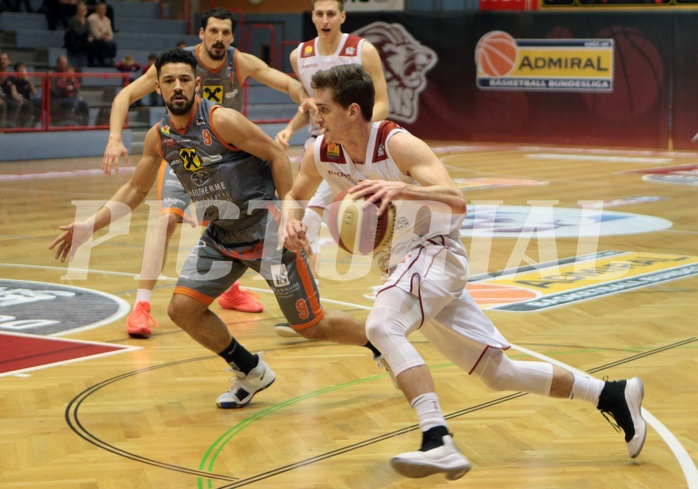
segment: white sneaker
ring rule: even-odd
[[[283,337],[302,337],[302,335],[293,329],[289,324],[290,323],[279,323],[275,324],[274,329],[277,335]]]
[[[394,469],[401,475],[412,478],[421,478],[438,473],[445,473],[447,480],[455,480],[464,476],[470,470],[471,465],[467,458],[461,454],[450,435],[443,436],[443,443],[445,444],[427,451],[419,451],[407,452],[396,456],[391,459],[391,463]]]
[[[630,379],[618,381],[607,381],[600,395],[598,409],[605,415],[610,415],[618,425],[611,424],[625,433],[625,439],[628,451],[631,458],[637,457],[643,448],[646,436],[646,423],[642,417],[641,406],[644,395],[644,386],[640,378],[634,377]]]
[[[257,354],[259,360],[258,365],[246,375],[239,370],[233,368],[235,382],[231,388],[225,393],[218,397],[216,403],[219,408],[228,409],[242,408],[250,402],[255,394],[269,387],[275,380],[276,376],[272,369],[262,360],[263,352]]]

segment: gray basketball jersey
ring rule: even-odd
[[[239,79],[236,62],[236,47],[229,46],[226,57],[226,61],[222,66],[215,70],[206,66],[202,61],[199,55],[199,50],[204,49],[203,43],[195,46],[190,46],[184,49],[194,52],[198,60],[196,72],[197,77],[201,77],[201,93],[199,94],[202,98],[221,105],[241,111],[243,106],[243,94]]]
[[[226,142],[219,140],[211,123],[212,112],[221,107],[205,99],[197,99],[194,117],[183,131],[176,130],[170,123],[169,112],[157,125],[163,157],[168,163],[192,200],[196,202],[198,215],[205,215],[211,222],[209,229],[216,240],[222,244],[242,244],[255,242],[264,238],[267,214],[267,205],[275,199],[275,190],[270,167],[266,161],[238,149]]]

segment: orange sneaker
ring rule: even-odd
[[[157,327],[158,325],[157,321],[150,315],[150,304],[147,302],[141,301],[136,303],[127,320],[127,331],[130,337],[135,338],[147,338],[151,336],[151,327]]]
[[[257,300],[258,296],[248,291],[241,289],[236,281],[231,287],[218,297],[218,303],[222,308],[236,310],[243,312],[258,313],[263,311],[263,305]]]

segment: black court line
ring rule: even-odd
[[[297,462],[283,466],[243,479],[236,477],[193,469],[148,458],[116,447],[96,436],[83,426],[79,418],[79,408],[90,396],[102,388],[138,374],[172,366],[216,358],[216,355],[208,355],[145,368],[130,372],[111,378],[87,388],[70,401],[65,411],[65,418],[68,425],[77,435],[93,445],[119,456],[148,465],[204,478],[227,482],[216,489],[231,489],[241,487],[285,473],[390,439],[418,430],[420,425],[416,424],[371,438]],[[698,341],[698,337],[692,337],[589,369],[587,373],[594,373],[656,355]],[[529,393],[517,392],[447,414],[444,417],[449,420],[517,399]]]

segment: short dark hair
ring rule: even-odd
[[[197,66],[197,61],[196,57],[192,51],[178,48],[171,48],[162,52],[155,60],[155,65],[158,77],[159,77],[162,65],[163,66],[170,63],[184,63],[190,65],[195,73]]]
[[[328,88],[333,90],[332,99],[344,108],[348,108],[351,104],[355,103],[359,106],[366,121],[372,120],[375,97],[375,88],[370,74],[360,64],[346,64],[333,67],[323,71],[316,72],[312,77],[312,86],[314,90]]]
[[[344,9],[345,0],[335,0],[339,5],[339,11],[343,13]],[[313,11],[315,7],[315,5],[318,0],[311,0]]]
[[[207,10],[202,14],[201,23],[201,27],[205,30],[208,24],[208,20],[212,17],[221,20],[230,20],[233,32],[235,31],[235,22],[231,12],[225,9],[221,8],[213,8],[208,10]]]
[[[14,64],[14,68],[15,72],[19,71],[19,68],[22,67],[26,67],[26,65],[24,62],[20,61],[15,63]]]

